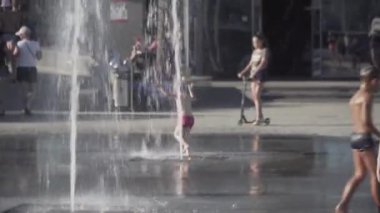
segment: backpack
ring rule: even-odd
[[[376,37],[380,36],[380,17],[377,17],[373,19],[371,25],[371,27],[369,35],[372,36],[376,36]]]

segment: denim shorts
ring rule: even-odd
[[[366,151],[372,149],[375,145],[375,141],[370,133],[355,133],[351,135],[351,148],[357,150],[361,152]]]

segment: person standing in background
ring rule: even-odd
[[[21,83],[23,87],[23,91],[25,96],[24,99],[24,111],[25,115],[32,115],[31,108],[31,104],[33,96],[35,83],[37,82],[37,60],[40,60],[42,58],[42,54],[39,43],[35,41],[30,40],[31,32],[29,28],[23,25],[16,34],[16,35],[20,37],[20,41],[17,44],[15,48],[13,53],[16,58],[17,73],[16,77],[17,81]]]

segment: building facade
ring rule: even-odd
[[[269,71],[269,77],[274,79],[299,78],[351,78],[357,75],[356,69],[368,62],[368,29],[370,21],[375,15],[379,15],[380,6],[377,0],[364,0],[359,2],[354,0],[285,0],[281,1],[271,0],[239,0],[235,1],[221,0],[208,0],[194,3],[192,15],[195,41],[195,52],[194,56],[197,67],[195,71],[218,78],[234,78],[241,67],[245,65],[252,50],[251,43],[251,36],[258,32],[262,32],[266,35],[271,51],[271,65]],[[337,44],[336,54],[329,51],[328,37],[329,33],[335,37]]]
[[[252,50],[251,37],[257,32],[262,32],[266,35],[271,52],[269,78],[276,79],[295,78],[300,77],[305,78],[344,77],[348,73],[351,77],[356,75],[355,70],[368,62],[368,29],[370,21],[375,15],[379,15],[380,3],[376,0],[281,0],[190,0],[186,22],[183,27],[188,26],[186,42],[188,62],[193,74],[212,76],[216,78],[222,78],[233,79],[249,58]],[[107,45],[124,55],[128,55],[136,37],[144,37],[147,29],[149,12],[149,4],[153,1],[165,1],[163,0],[126,0],[127,20],[121,22],[111,20],[110,8],[113,0],[103,1],[104,8],[102,11],[107,31]],[[55,29],[53,23],[60,21],[59,8],[65,4],[65,0],[30,0],[28,14],[28,24],[33,26],[41,37],[46,45],[53,44],[59,30]],[[329,49],[329,36],[336,40],[336,50]],[[91,14],[88,15],[89,23],[91,23]]]

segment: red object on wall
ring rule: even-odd
[[[128,0],[111,0],[110,11],[110,18],[111,22],[127,22],[128,18]]]

